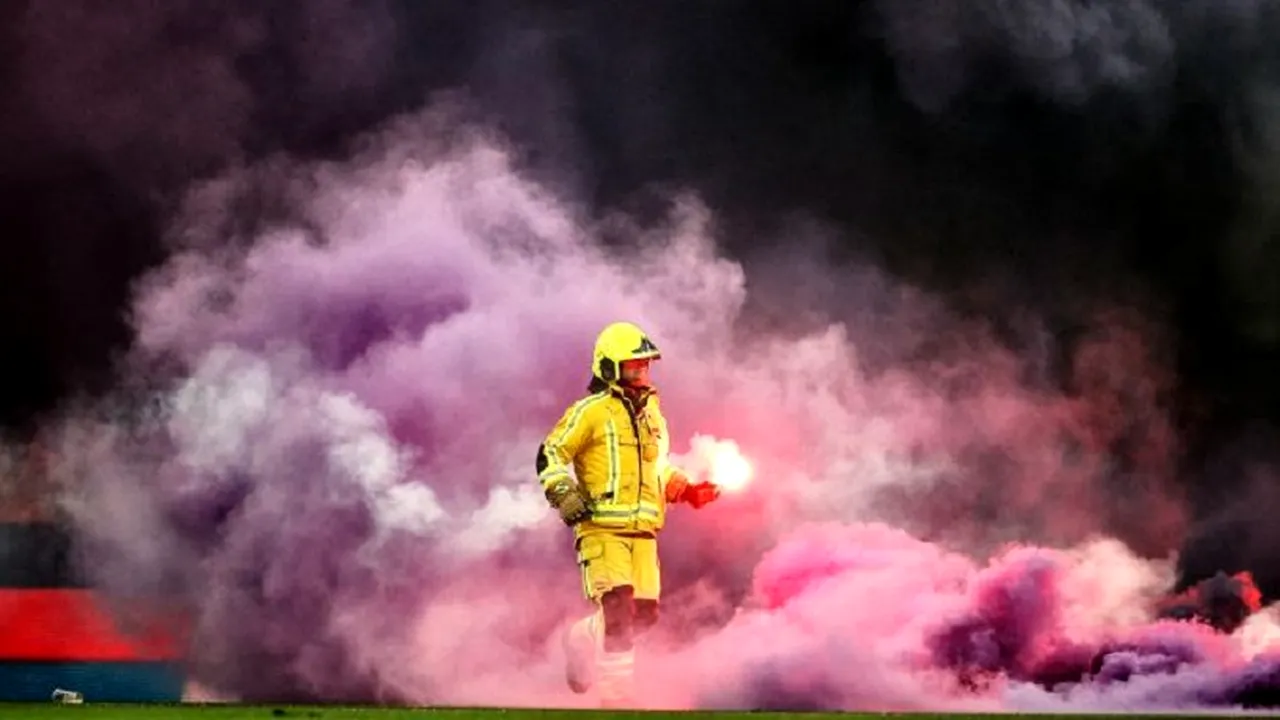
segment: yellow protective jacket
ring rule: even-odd
[[[617,388],[611,387],[578,400],[565,411],[540,447],[538,461],[539,480],[544,490],[553,482],[568,477],[571,469],[579,484],[588,494],[593,510],[591,518],[574,526],[577,537],[600,532],[636,532],[656,535],[665,523],[667,485],[676,474],[684,475],[668,461],[670,438],[656,392],[650,391],[637,411]]]

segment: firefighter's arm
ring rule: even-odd
[[[571,526],[590,516],[590,510],[587,497],[570,473],[574,459],[592,437],[592,427],[585,400],[568,408],[538,448],[536,467],[539,482],[548,501],[557,511],[565,523]]]

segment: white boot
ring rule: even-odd
[[[582,694],[588,692],[595,683],[595,673],[601,642],[598,613],[594,613],[577,621],[567,629],[563,637],[563,641],[566,658],[566,681],[573,693]]]
[[[602,708],[635,708],[634,673],[635,653],[633,649],[620,652],[601,652],[597,666],[599,685],[599,697]]]

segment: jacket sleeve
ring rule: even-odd
[[[590,409],[596,399],[592,397],[579,401],[566,410],[538,448],[536,467],[539,482],[544,490],[556,481],[563,479],[571,479],[570,470],[576,457],[592,438],[593,432]]]

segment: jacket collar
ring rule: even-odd
[[[645,408],[649,400],[658,394],[656,388],[650,387],[636,391],[628,392],[616,384],[611,384],[609,389],[611,394],[622,401],[633,413],[638,413]]]

